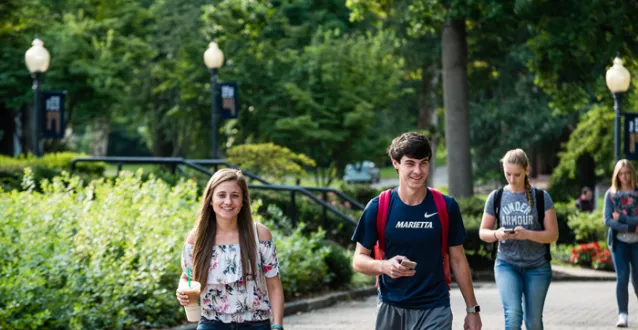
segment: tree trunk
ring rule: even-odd
[[[108,146],[110,129],[110,125],[109,121],[107,117],[101,117],[94,119],[91,129],[92,133],[91,148],[91,154],[94,156],[106,156]]]
[[[12,156],[14,155],[14,142],[16,128],[15,127],[15,120],[14,116],[13,111],[6,107],[3,102],[0,102],[0,154]]]
[[[448,185],[449,193],[453,196],[468,197],[473,195],[472,166],[469,138],[468,88],[467,77],[467,45],[465,25],[465,20],[449,20],[443,24],[442,33],[442,59],[445,117],[445,133],[448,158]]]
[[[434,186],[434,177],[436,170],[436,149],[438,137],[438,133],[437,124],[438,120],[437,115],[437,92],[439,81],[438,65],[427,63],[423,65],[421,87],[419,101],[419,106],[418,129],[423,130],[428,130],[431,134],[430,139],[432,150],[432,156],[430,161],[429,172],[426,184],[429,186]]]

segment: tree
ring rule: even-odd
[[[473,195],[472,165],[469,136],[469,124],[467,78],[467,47],[466,20],[475,18],[488,19],[498,14],[501,10],[500,4],[495,1],[476,3],[472,1],[464,1],[452,2],[426,0],[406,2],[385,0],[369,1],[352,0],[347,3],[353,10],[353,19],[362,19],[368,11],[380,18],[384,18],[407,12],[409,16],[409,23],[411,31],[420,30],[417,34],[434,34],[440,31],[441,41],[441,56],[443,76],[443,88],[446,126],[445,134],[448,157],[448,166],[449,188],[450,194],[457,196],[469,196]]]
[[[333,16],[308,12],[311,1],[284,1],[275,6],[263,1],[225,1],[214,7],[206,7],[204,18],[211,24],[209,30],[227,54],[232,54],[232,63],[228,62],[220,72],[222,79],[239,82],[243,105],[238,120],[227,123],[226,132],[238,131],[231,138],[232,142],[273,142],[309,156],[317,161],[317,169],[324,185],[329,183],[335,173],[341,173],[348,162],[366,159],[386,158],[382,153],[390,139],[377,128],[386,124],[385,118],[390,117],[394,102],[409,91],[403,85],[402,59],[396,55],[400,41],[390,33],[360,35],[342,30],[351,28],[346,15]],[[298,31],[312,31],[317,25],[340,26],[341,29],[319,30],[310,37]],[[290,13],[299,13],[305,20],[300,20]]]

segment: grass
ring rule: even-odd
[[[391,166],[387,167],[380,168],[380,178],[381,180],[386,179],[393,179],[398,178],[398,174],[396,172],[395,168]]]

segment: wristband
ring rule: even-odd
[[[496,231],[492,232],[494,233],[494,238],[495,236],[496,241],[498,241],[498,238],[496,234]]]
[[[271,326],[271,329],[283,330],[283,327],[281,325],[275,324]]]

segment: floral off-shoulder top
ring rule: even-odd
[[[271,315],[271,307],[267,292],[258,275],[257,283],[249,279],[247,286],[243,286],[240,247],[239,243],[229,245],[214,245],[208,276],[207,284],[202,286],[202,291],[200,297],[201,315],[207,319],[220,321],[224,323],[268,320]],[[259,256],[256,261],[261,268],[266,279],[279,275],[279,268],[275,244],[272,239],[265,241],[259,240]],[[186,243],[183,248],[182,255],[182,267],[185,274],[188,268],[193,269],[193,244]]]

